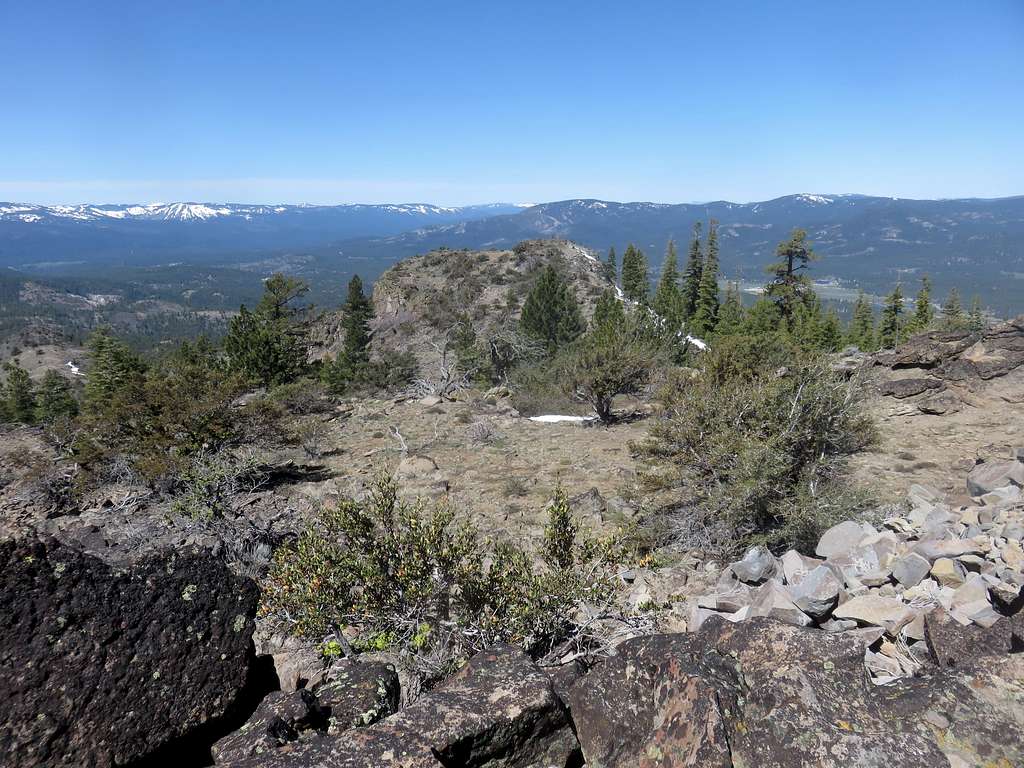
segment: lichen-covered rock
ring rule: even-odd
[[[251,641],[258,593],[253,581],[235,576],[220,559],[199,552],[152,555],[119,568],[50,539],[45,542],[0,542],[0,692],[0,764],[21,767],[67,765],[113,766],[138,761],[176,740],[186,738],[229,714],[248,682],[252,658]]]
[[[620,645],[617,655],[596,667],[569,691],[570,707],[588,768],[716,766],[771,768],[873,768],[898,765],[902,768],[1024,764],[1024,746],[1018,736],[1024,708],[1016,691],[1024,681],[1024,658],[996,646],[956,670],[931,667],[926,676],[879,687],[864,684],[864,642],[854,633],[828,633],[788,626],[763,617],[735,625],[713,616],[697,633],[637,638]]]
[[[547,768],[567,765],[579,748],[564,707],[554,691],[550,679],[518,650],[507,647],[479,653],[458,673],[441,687],[394,715],[368,727],[349,730],[336,737],[287,745],[267,755],[235,764],[249,768],[445,768],[453,766],[476,766],[482,768]]]
[[[328,716],[328,734],[335,735],[351,728],[370,725],[396,712],[399,704],[400,689],[398,672],[392,666],[374,662],[361,663],[343,662],[330,667],[327,681],[316,687],[315,691],[320,704],[326,708]]]
[[[325,730],[327,722],[327,714],[316,697],[311,691],[303,689],[291,692],[276,691],[269,694],[263,699],[256,711],[241,728],[218,741],[211,750],[216,763],[228,763],[264,753],[297,740],[302,732],[313,730]]]

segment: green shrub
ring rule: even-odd
[[[396,482],[382,474],[365,502],[347,501],[325,512],[295,543],[278,548],[264,586],[261,613],[285,623],[292,633],[320,638],[348,627],[355,647],[379,649],[383,644],[431,660],[435,669],[476,650],[499,643],[513,643],[532,653],[544,653],[579,629],[571,618],[581,602],[599,603],[610,596],[613,582],[610,565],[622,552],[613,543],[582,540],[563,491],[559,491],[551,509],[543,550],[543,567],[536,567],[530,554],[510,542],[486,545],[473,525],[456,522],[457,512],[446,500],[429,509],[421,500],[411,503],[399,500]]]
[[[679,504],[705,521],[704,530],[724,525],[726,535],[713,537],[739,547],[755,541],[781,546],[810,544],[823,528],[857,509],[862,501],[844,484],[844,458],[868,445],[874,438],[873,424],[862,408],[863,384],[857,379],[848,380],[831,370],[823,358],[792,359],[786,367],[776,367],[771,353],[759,363],[751,363],[750,350],[723,349],[708,353],[703,371],[697,376],[675,375],[661,396],[664,411],[641,450],[656,465],[646,478],[655,486],[679,490]]]

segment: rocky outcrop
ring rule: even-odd
[[[961,331],[947,332],[935,331],[913,336],[897,349],[876,354],[872,360],[881,374],[879,389],[880,395],[903,399],[917,398],[914,402],[924,414],[941,415],[959,410],[963,393],[982,391],[990,380],[1002,378],[1024,367],[1024,314],[1014,319],[979,332]]]
[[[253,581],[235,576],[220,559],[196,550],[157,554],[118,567],[55,540],[0,543],[0,687],[4,704],[0,709],[0,764],[22,766],[84,765],[101,766],[126,765],[144,760],[161,749],[178,744],[185,753],[188,741],[214,732],[218,722],[234,715],[250,681],[257,590]]]
[[[519,651],[507,647],[477,654],[463,669],[441,687],[395,715],[369,727],[346,731],[336,738],[301,742],[280,748],[268,755],[235,764],[252,768],[364,768],[368,765],[383,768],[449,768],[453,766],[540,768],[571,765],[570,760],[579,748],[564,707],[547,676]]]
[[[736,625],[715,617],[695,633],[638,638],[621,644],[615,657],[598,666],[571,688],[567,696],[586,765],[592,768],[625,768],[663,766],[713,766],[741,768],[841,768],[897,765],[910,768],[1024,764],[1024,746],[1018,737],[1024,711],[1017,692],[1024,683],[1024,655],[1011,653],[1008,631],[986,644],[976,642],[960,653],[960,667],[931,667],[919,677],[884,689],[864,685],[862,660],[863,642],[857,633],[824,633],[788,626],[764,617]],[[951,631],[954,638],[963,628],[958,626]]]

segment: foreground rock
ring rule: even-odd
[[[66,765],[112,766],[140,761],[170,744],[182,744],[211,730],[219,720],[232,714],[249,681],[252,657],[251,642],[258,590],[250,580],[238,578],[217,558],[199,553],[154,555],[118,569],[74,548],[52,541],[24,543],[0,542],[0,691],[0,764],[20,767]]]
[[[271,768],[365,768],[369,766],[384,768],[449,768],[453,766],[544,768],[567,766],[579,748],[564,708],[548,677],[522,653],[509,647],[478,654],[450,681],[397,714],[368,727],[346,731],[336,738],[317,739],[286,745],[268,755],[232,765]]]
[[[638,638],[624,643],[613,658],[595,668],[572,688],[567,696],[586,764],[594,768],[625,768],[665,766],[788,768],[806,767],[897,766],[904,768],[1024,765],[1024,746],[1019,737],[1024,710],[1018,693],[1024,683],[1024,654],[1011,654],[1012,632],[1005,630],[989,643],[971,642],[971,652],[962,651],[960,667],[930,667],[925,676],[884,689],[864,685],[863,642],[856,632],[829,634],[785,625],[763,617],[735,625],[714,617],[695,633]]]

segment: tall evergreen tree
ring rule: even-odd
[[[954,330],[962,328],[965,324],[964,314],[958,289],[954,286],[950,291],[946,300],[942,308],[942,324],[945,329],[950,330]]]
[[[623,304],[611,289],[606,289],[596,302],[592,324],[594,333],[617,334],[626,323],[626,317]]]
[[[611,284],[616,285],[618,281],[618,269],[616,253],[614,246],[609,248],[607,256],[603,266],[605,279]]]
[[[718,321],[719,305],[718,290],[719,260],[717,230],[717,222],[712,220],[709,225],[706,247],[706,254],[702,268],[697,300],[694,313],[691,319],[692,331],[699,336],[707,335],[714,331]]]
[[[332,390],[339,393],[344,391],[353,381],[357,380],[369,361],[369,347],[371,335],[369,323],[373,313],[372,304],[369,298],[365,295],[361,278],[354,274],[348,285],[347,296],[343,308],[343,316],[342,327],[344,331],[343,347],[333,362],[325,367],[323,373],[324,380]]]
[[[305,329],[300,316],[309,310],[293,303],[308,292],[308,285],[303,281],[277,273],[265,281],[263,298],[252,312],[243,304],[238,314],[231,322],[223,344],[230,364],[236,370],[266,386],[285,383],[297,377],[305,367],[306,359]]]
[[[913,332],[920,332],[925,330],[931,325],[934,318],[934,310],[931,303],[931,282],[928,276],[924,275],[921,280],[921,286],[915,300],[915,311],[912,319],[909,325]]]
[[[86,344],[90,361],[84,389],[84,404],[87,410],[96,413],[106,412],[119,401],[142,400],[135,395],[141,390],[145,366],[141,359],[122,341],[113,337],[108,328],[102,327],[93,332]]]
[[[520,322],[522,328],[525,333],[545,343],[549,353],[574,340],[585,330],[585,324],[576,299],[575,293],[551,265],[547,265],[542,272],[524,302]]]
[[[820,339],[822,349],[832,352],[839,350],[843,343],[843,337],[842,326],[837,312],[835,307],[830,307],[825,316],[821,325]]]
[[[31,380],[27,371],[15,360],[10,360],[4,364],[4,370],[6,374],[6,385],[4,389],[6,417],[15,422],[27,424],[35,423],[36,409],[36,403]]]
[[[848,343],[855,345],[863,352],[875,351],[876,346],[874,312],[871,303],[863,291],[861,291],[855,303],[848,333]]]
[[[973,332],[978,332],[984,330],[985,324],[980,297],[976,293],[972,298],[971,306],[969,311],[968,320],[968,327]]]
[[[683,277],[682,295],[683,299],[683,311],[684,319],[690,319],[696,311],[699,297],[704,260],[701,242],[701,222],[696,222],[693,228],[693,234],[688,254],[687,262]]]
[[[879,328],[879,342],[882,348],[894,348],[901,343],[904,330],[902,319],[904,307],[901,285],[897,283],[893,290],[886,299],[882,312]]]
[[[646,258],[642,252],[632,244],[629,244],[623,256],[621,278],[621,287],[626,298],[632,301],[643,304],[647,302],[649,289]]]
[[[740,333],[743,325],[745,312],[738,284],[730,281],[726,288],[724,300],[719,310],[718,323],[715,330],[717,335],[721,336],[732,335]]]
[[[817,258],[807,240],[805,230],[797,228],[793,230],[791,237],[788,241],[779,244],[776,251],[777,261],[765,268],[773,276],[766,288],[766,294],[778,307],[783,320],[790,321],[795,311],[796,304],[807,299],[813,292],[809,278],[801,272],[808,267],[809,263]]]
[[[37,420],[44,423],[49,423],[64,418],[71,418],[78,414],[78,404],[72,392],[71,385],[65,377],[56,371],[51,369],[46,371],[37,389],[36,396],[36,412]]]
[[[671,329],[675,330],[681,327],[682,319],[680,315],[681,303],[679,284],[678,259],[675,245],[673,241],[669,240],[661,274],[652,303],[652,307]]]

